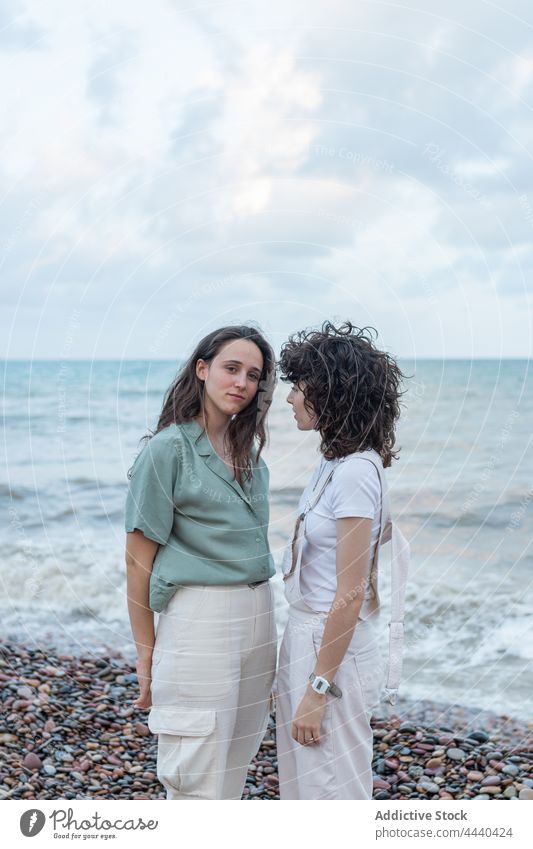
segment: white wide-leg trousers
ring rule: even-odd
[[[167,799],[241,799],[249,764],[259,749],[267,725],[276,661],[276,632],[270,583],[264,583],[254,588],[248,585],[230,586],[188,586],[179,588],[159,618],[152,664],[152,704],[148,724],[153,733],[158,733],[157,775],[167,791]]]
[[[319,743],[303,746],[291,737],[292,720],[308,684],[308,676],[314,669],[323,634],[325,617],[291,608],[280,651],[276,701],[277,745],[281,800],[337,799],[342,800],[370,799],[372,795],[372,769],[373,737],[370,721],[372,710],[379,702],[385,670],[378,646],[377,624],[369,620],[358,620],[352,640],[335,678],[335,683],[343,690],[341,699],[326,694],[326,705]]]

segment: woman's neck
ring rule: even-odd
[[[207,423],[203,414],[198,415],[194,420],[204,429],[210,442],[217,452],[224,459],[228,459],[228,453],[225,447],[225,438],[231,417],[223,415],[210,414]]]

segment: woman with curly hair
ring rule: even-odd
[[[268,469],[260,454],[266,440],[265,420],[275,382],[275,361],[271,346],[255,328],[240,325],[219,328],[202,339],[166,392],[156,431],[147,440],[132,467],[125,511],[128,606],[138,657],[136,666],[141,690],[135,707],[150,710],[148,726],[158,737],[157,774],[167,793],[167,799],[241,799],[249,764],[259,748],[267,723],[276,659],[277,640],[270,582],[275,570],[268,542]],[[154,611],[160,615],[154,635]]]
[[[319,430],[321,459],[301,497],[295,531],[283,562],[285,593],[291,607],[280,651],[276,693],[277,744],[281,799],[369,799],[372,795],[372,710],[379,700],[383,679],[377,629],[379,609],[377,586],[378,549],[381,543],[393,537],[393,595],[388,686],[389,699],[394,702],[401,666],[405,582],[409,550],[405,539],[390,520],[388,493],[383,471],[395,458],[395,425],[400,413],[400,385],[403,375],[393,357],[377,348],[366,328],[358,329],[347,321],[338,328],[326,321],[320,330],[294,334],[282,348],[280,362],[281,379],[292,384],[287,400],[291,404],[299,431]]]

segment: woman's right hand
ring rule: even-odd
[[[140,695],[134,702],[134,706],[140,709],[148,709],[152,706],[151,693],[151,680],[152,652],[149,655],[137,658],[136,667],[136,671],[138,679],[140,691]]]

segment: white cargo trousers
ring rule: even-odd
[[[186,586],[178,589],[159,618],[152,662],[152,704],[148,724],[152,732],[158,734],[157,775],[171,800],[241,799],[250,762],[257,752],[263,738],[268,720],[271,690],[275,672],[277,640],[270,583],[266,582],[256,586]]]
[[[370,720],[372,713],[379,701],[385,671],[378,645],[377,626],[373,621],[358,621],[354,635],[335,677],[335,682],[342,690],[342,698],[335,698],[327,693],[320,742],[304,746],[295,741],[291,734],[292,719],[307,687],[309,674],[315,667],[324,629],[325,615],[307,613],[292,606],[281,646],[277,679],[276,716],[278,767],[280,783],[280,796],[281,800],[340,799],[372,799],[372,773],[373,735]]]

